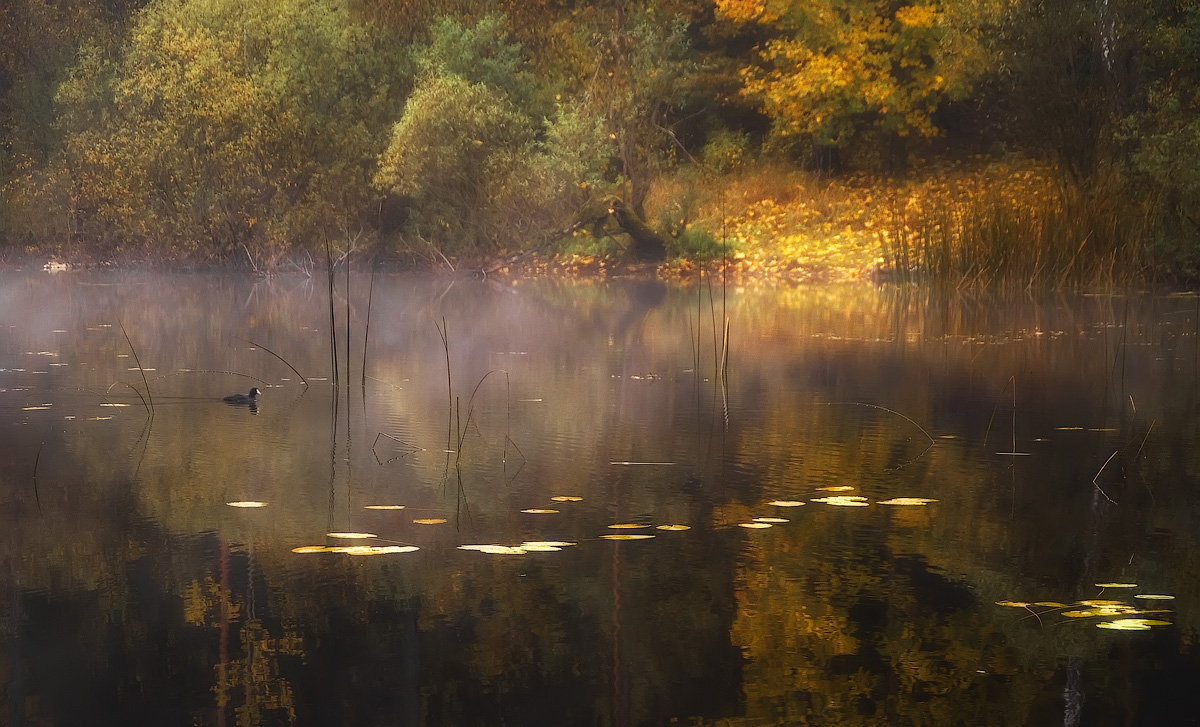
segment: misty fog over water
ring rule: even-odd
[[[0,272],[0,724],[509,724],[522,725],[1182,724],[1195,719],[1200,538],[1194,494],[1200,481],[1197,421],[1197,298],[1165,295],[995,297],[866,284],[712,291],[649,280],[494,282],[399,275],[339,274],[331,303],[327,280],[284,275],[263,281],[213,274]],[[254,405],[224,401],[259,388]]]

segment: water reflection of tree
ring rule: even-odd
[[[479,722],[494,714],[529,724],[550,713],[562,723],[749,715],[765,723],[831,713],[847,725],[889,717],[939,725],[961,713],[979,724],[1063,716],[1046,698],[1066,676],[1057,656],[1075,654],[1091,698],[1115,642],[1096,640],[1091,625],[1049,627],[988,605],[1003,598],[1079,599],[1078,588],[1133,564],[1140,581],[1175,586],[1181,651],[1191,648],[1200,586],[1188,578],[1200,551],[1188,495],[1200,474],[1188,377],[1174,370],[1190,351],[1151,328],[1121,341],[1106,325],[1122,318],[1120,305],[1067,312],[1020,307],[1006,320],[971,300],[937,304],[865,290],[782,295],[780,306],[741,300],[735,317],[735,360],[731,381],[734,412],[727,430],[686,380],[689,307],[671,296],[634,316],[629,301],[565,286],[551,292],[442,300],[473,309],[452,349],[466,381],[498,365],[496,351],[533,351],[512,363],[515,395],[545,398],[513,416],[532,462],[516,483],[497,485],[499,441],[472,437],[463,474],[477,520],[510,535],[514,506],[568,484],[630,515],[692,522],[696,533],[642,544],[593,543],[539,560],[464,559],[450,529],[409,560],[298,559],[288,548],[325,525],[326,484],[305,473],[328,452],[324,402],[282,389],[255,421],[232,419],[220,405],[163,404],[139,469],[131,444],[139,437],[140,413],[125,409],[113,429],[77,429],[46,442],[55,456],[41,463],[43,516],[35,518],[26,453],[42,438],[20,433],[3,453],[5,566],[14,575],[4,624],[21,655],[43,646],[112,656],[84,698],[92,704],[155,687],[165,700],[186,693],[190,710],[205,712],[219,683],[247,720],[297,719]],[[137,292],[125,323],[161,366],[234,356],[238,366],[266,365],[243,350],[204,352],[242,330],[241,315],[319,367],[324,356],[294,324],[307,314],[278,301],[244,314],[237,305],[213,314],[213,299],[242,298],[219,284],[208,293],[180,291],[161,315]],[[396,385],[369,401],[371,416],[444,439],[444,359],[431,324],[403,318],[411,297],[381,292],[379,319],[404,321],[380,331],[378,377]],[[775,497],[809,495],[814,486],[846,483],[871,496],[938,496],[936,510],[836,512],[809,504],[788,526],[749,536],[726,529]],[[367,497],[405,496],[438,505],[437,470],[355,467],[361,478],[337,491],[348,518]],[[1060,464],[996,460],[997,438],[1013,435],[1005,381],[1017,371],[1017,435],[1022,445],[1049,434]],[[1158,420],[1141,456],[1130,450],[1118,506],[1098,502],[1091,480],[1101,461]],[[74,671],[53,685],[52,663],[16,662],[30,693],[59,696],[81,683]],[[274,503],[265,518],[224,517],[224,495],[259,486]],[[884,405],[951,439],[902,468],[923,446],[919,431],[888,412],[832,405],[856,400]],[[616,472],[607,464],[615,451],[634,459],[666,451],[680,462],[673,470]],[[491,390],[478,415],[483,433],[504,431],[504,398]],[[1055,433],[1054,426],[1080,423],[1114,432]],[[229,575],[220,563],[229,542],[254,551],[233,553]],[[976,605],[939,609],[968,588]],[[152,385],[194,387],[201,381],[182,376]],[[659,381],[630,378],[642,369],[670,374]],[[1121,412],[1122,395],[1137,401],[1138,415]],[[989,447],[982,440],[993,411],[998,412]],[[1125,389],[1112,370],[1120,350]],[[264,593],[252,614],[247,598]]]

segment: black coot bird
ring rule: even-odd
[[[248,406],[252,408],[256,407],[257,403],[257,398],[260,392],[259,388],[255,387],[250,390],[248,394],[234,394],[224,397],[224,401],[229,404],[237,406]]]

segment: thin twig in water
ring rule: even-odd
[[[350,323],[351,317],[351,260],[350,255],[352,251],[352,247],[347,250],[346,259],[346,291],[345,326],[346,352],[345,365],[347,372],[347,388],[349,393],[349,378],[351,367],[350,351],[351,349],[351,327]],[[349,416],[349,405],[347,410]]]
[[[128,334],[119,318],[118,320],[119,325],[125,337],[130,348],[146,388],[146,396],[149,400],[149,404],[151,415],[153,415],[154,409],[154,404],[153,399],[144,370],[141,364],[137,353]]]
[[[521,464],[513,474],[511,478],[509,478],[505,481],[506,486],[511,484],[521,472],[528,461],[526,457],[520,449],[512,439],[506,435],[506,444],[511,444],[517,453],[521,455],[522,460]],[[502,469],[506,470],[506,466]]]
[[[334,276],[332,252],[328,238],[326,238],[325,244],[327,259],[328,304],[329,308],[331,343],[331,365],[333,380],[335,388],[339,385],[339,376],[337,354],[336,328],[334,300]]]
[[[442,342],[446,361],[447,375],[448,409],[448,432],[446,449],[448,454],[452,438],[453,424],[454,402],[452,386],[450,358],[448,344],[448,328],[444,316],[440,327],[435,319],[434,324],[438,331]]]
[[[901,418],[908,422],[918,429],[929,441],[928,446],[913,458],[893,468],[889,468],[889,471],[895,471],[903,468],[919,459],[933,447],[936,441],[921,425],[909,417],[899,412],[884,406],[863,402],[828,402],[827,404],[831,406],[837,404],[852,406],[859,406],[871,408],[883,411],[892,414]]]
[[[303,384],[307,387],[308,383],[305,377],[289,362],[281,356],[265,346],[252,340],[243,338],[238,339],[262,349],[282,362],[299,377]]]
[[[1117,450],[1107,459],[1093,479],[1092,483],[1096,488],[1104,497],[1108,501],[1113,504],[1117,504],[1103,489],[1097,481],[1104,470],[1112,460],[1119,452],[1119,450]]]
[[[990,418],[988,426],[985,432],[985,436],[982,445],[986,449],[988,439],[999,403],[999,399],[1012,383],[1015,387],[1015,376],[1010,376],[998,396]],[[1015,452],[1015,446],[1013,448]]]
[[[38,466],[44,443],[44,441],[39,444],[38,452],[35,457],[35,461],[33,466],[32,483],[35,500],[40,514],[41,512],[40,495],[39,495],[37,478]]]
[[[456,460],[456,464],[461,456],[463,444],[473,416],[473,404],[475,396],[479,389],[487,378],[492,374],[501,370],[491,370],[483,375],[473,390],[468,402],[468,414],[465,423],[461,423],[459,435]]]
[[[110,385],[106,391],[106,394],[111,392],[111,389],[118,384],[124,385],[132,389],[142,402],[147,411],[148,414],[152,412],[145,398],[142,394],[140,390],[136,389],[136,387],[124,381],[117,381]]]
[[[372,306],[373,302],[373,292],[376,270],[376,265],[374,260],[372,260],[371,275],[369,287],[368,304],[366,315],[362,361],[362,374],[361,385],[365,398],[365,384],[367,377],[366,373],[367,365],[367,357]]]
[[[1154,427],[1157,420],[1152,420],[1145,435],[1139,448],[1134,458],[1135,461],[1140,457],[1150,434]]]
[[[406,457],[419,451],[427,451],[422,448],[383,432],[379,432],[372,446],[372,452],[381,466],[389,463],[397,459]],[[385,437],[405,447],[408,447],[410,451],[388,460],[387,462],[380,460],[376,450],[379,439]]]

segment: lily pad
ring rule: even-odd
[[[1098,628],[1114,630],[1149,630],[1155,626],[1164,626],[1171,625],[1171,622],[1159,620],[1134,618],[1125,618],[1104,622],[1097,624]]]
[[[932,502],[938,502],[937,499],[910,497],[900,497],[887,500],[879,501],[878,504],[886,505],[907,506],[923,506]]]
[[[830,497],[812,498],[812,502],[821,502],[829,505],[847,507],[863,507],[868,506],[867,498],[859,496],[828,496]]]

